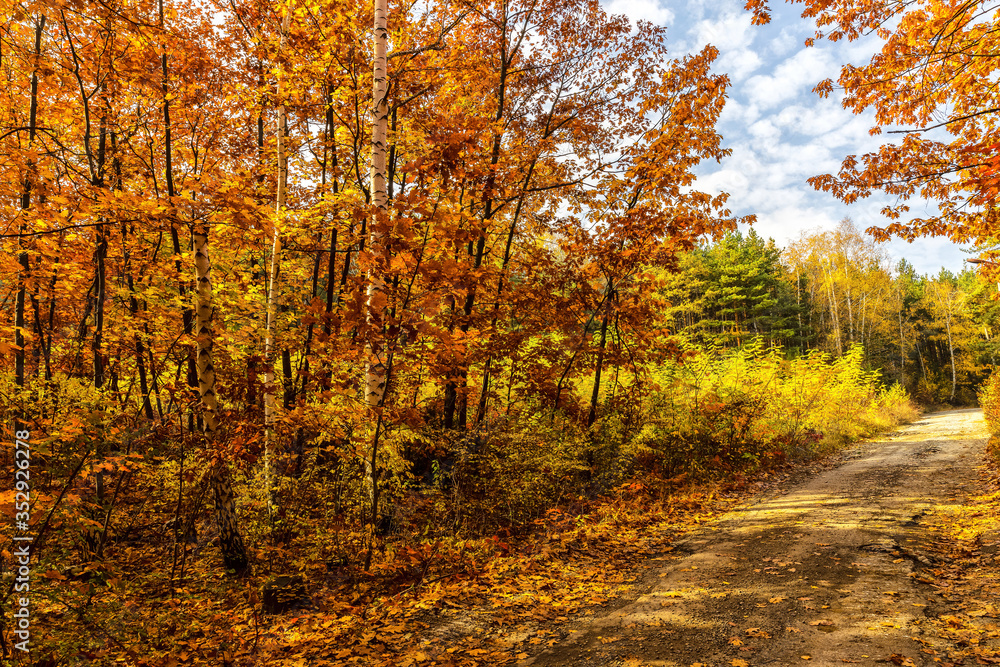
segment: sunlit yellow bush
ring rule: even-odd
[[[988,429],[993,436],[1000,435],[1000,376],[995,372],[981,385],[978,395],[979,402],[984,414]]]
[[[443,523],[430,531],[446,530],[444,522],[474,533],[488,533],[500,526],[516,527],[532,523],[557,503],[607,492],[634,478],[672,488],[686,480],[740,475],[829,452],[843,445],[887,430],[917,415],[903,387],[884,387],[878,373],[864,369],[862,349],[853,348],[840,358],[817,352],[787,360],[783,350],[752,342],[739,350],[687,347],[682,361],[668,362],[618,380],[627,384],[607,393],[598,410],[599,419],[588,429],[573,411],[554,410],[538,401],[526,401],[503,417],[455,440],[445,433],[430,439],[447,444],[440,471],[434,467],[422,484],[441,507],[437,515]],[[589,399],[592,387],[582,386],[575,393]]]
[[[902,387],[883,387],[877,372],[864,370],[862,349],[857,346],[838,359],[816,352],[788,361],[781,350],[756,343],[735,351],[693,348],[684,362],[666,364],[654,373],[657,388],[646,401],[647,421],[632,446],[638,462],[654,473],[669,478],[683,474],[702,476],[749,471],[790,459],[812,456],[888,429],[915,417],[916,411]]]

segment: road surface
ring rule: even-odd
[[[920,568],[930,562],[922,547],[921,519],[934,508],[957,503],[963,486],[975,481],[987,435],[980,410],[960,410],[932,414],[879,440],[860,445],[847,454],[842,464],[759,502],[724,515],[719,521],[686,538],[644,572],[629,601],[569,623],[567,637],[542,653],[519,663],[523,666],[619,666],[842,665],[938,664],[922,648],[924,618],[945,604],[932,587],[920,581]]]

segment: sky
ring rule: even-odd
[[[721,52],[713,70],[730,75],[729,100],[717,127],[733,154],[719,165],[713,162],[700,166],[697,188],[706,192],[730,192],[729,207],[735,215],[757,214],[756,233],[783,246],[798,239],[803,232],[831,229],[846,216],[862,229],[887,223],[879,211],[888,200],[875,197],[847,206],[828,193],[816,191],[805,180],[812,176],[837,172],[844,156],[874,151],[886,137],[869,137],[873,115],[856,115],[842,107],[837,94],[823,100],[811,89],[824,78],[836,79],[843,63],[866,63],[879,44],[872,40],[832,43],[820,40],[811,48],[803,43],[815,33],[812,22],[800,17],[801,8],[772,0],[772,22],[765,26],[753,26],[741,0],[695,0],[669,3],[664,0],[601,0],[605,10],[668,27],[668,44],[676,57],[699,50],[709,42]],[[942,267],[960,272],[966,253],[945,238],[923,238],[911,243],[895,239],[885,245],[894,265],[904,257],[922,274],[937,274]],[[917,214],[932,211],[934,207],[914,200],[910,210]]]

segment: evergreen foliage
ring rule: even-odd
[[[1000,353],[994,330],[1000,314],[999,288],[968,269],[958,274],[945,270],[934,276],[920,275],[905,258],[892,267],[882,247],[864,236],[848,219],[831,231],[805,233],[784,251],[752,230],[745,235],[734,231],[715,243],[704,243],[679,258],[677,272],[664,276],[660,294],[669,304],[663,314],[667,330],[693,343],[719,349],[741,348],[756,343],[781,347],[789,358],[819,350],[835,356],[847,355],[854,345],[863,350],[861,362],[868,370],[880,370],[884,382],[897,382],[924,404],[974,404],[976,389]]]
[[[781,259],[781,252],[771,238],[765,241],[753,229],[745,236],[738,232],[728,234],[716,244],[706,244],[692,251],[682,260],[680,272],[668,278],[665,295],[672,305],[667,312],[675,330],[700,343],[725,347],[738,347],[751,340],[760,339],[770,344],[798,348],[808,336],[799,325],[804,306],[797,302],[787,279],[787,270]]]

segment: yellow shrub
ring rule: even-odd
[[[903,388],[896,385],[883,389],[877,372],[864,370],[862,349],[856,346],[838,360],[817,351],[788,361],[780,348],[766,348],[758,342],[732,352],[691,347],[686,362],[665,364],[652,374],[658,386],[645,405],[647,421],[633,448],[641,466],[667,479],[680,474],[709,476],[720,473],[746,472],[791,458],[807,457],[886,430],[915,417],[916,411]]]
[[[995,372],[981,385],[978,395],[979,403],[983,410],[984,416],[989,430],[992,435],[1000,435],[1000,376]]]

